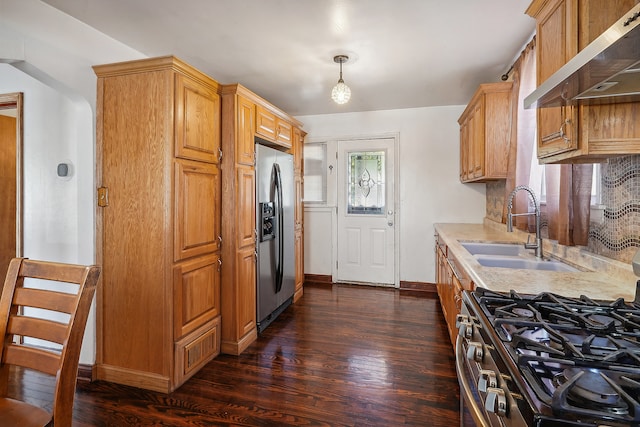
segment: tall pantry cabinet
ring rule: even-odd
[[[98,260],[102,267],[101,284],[97,297],[97,355],[95,376],[100,379],[163,392],[173,391],[220,352],[221,202],[220,142],[221,122],[220,88],[214,80],[175,57],[164,57],[93,67],[98,77],[97,96],[97,180],[98,184],[97,237]]]

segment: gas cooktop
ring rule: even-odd
[[[587,425],[640,425],[640,304],[626,302],[622,299],[611,301],[594,301],[587,297],[571,298],[549,293],[534,295],[521,295],[515,292],[500,293],[478,288],[471,294],[499,341],[493,344],[503,346],[517,371],[511,375],[521,375],[529,393],[528,398],[541,414],[550,413],[554,418],[570,420]]]

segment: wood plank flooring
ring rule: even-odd
[[[79,384],[74,407],[74,426],[359,426],[453,426],[459,424],[459,393],[454,364],[454,357],[438,300],[428,293],[352,285],[307,285],[302,299],[280,315],[241,356],[220,355],[179,389],[168,395],[100,381]],[[41,397],[39,378],[26,376],[14,387],[35,400]]]

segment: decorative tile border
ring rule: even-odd
[[[603,220],[602,224],[591,223],[589,237],[589,251],[623,262],[630,262],[640,246],[640,155],[629,156],[609,159],[607,163],[603,163],[601,167],[601,181],[602,203],[605,207]]]

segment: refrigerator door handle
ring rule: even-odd
[[[278,238],[277,240],[278,248],[277,250],[278,254],[276,262],[276,293],[281,292],[283,281],[283,271],[284,249],[284,227],[283,208],[282,181],[280,169],[278,162],[273,164],[275,179],[276,200],[277,206],[276,210],[277,218],[277,234]]]

